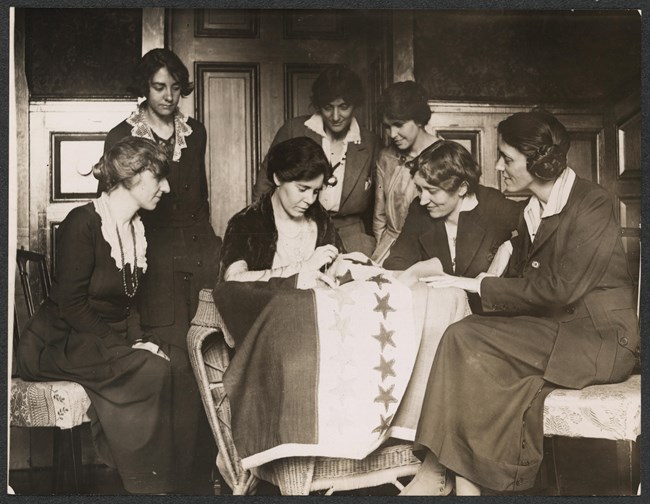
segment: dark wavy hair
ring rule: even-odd
[[[481,169],[467,149],[457,142],[446,140],[440,140],[435,142],[420,153],[418,157],[412,161],[411,174],[413,175],[417,172],[428,184],[439,187],[447,192],[454,192],[465,182],[468,187],[468,194],[476,193],[481,175]]]
[[[328,181],[332,174],[332,168],[323,151],[322,147],[315,141],[307,137],[296,137],[277,144],[270,149],[268,155],[267,176],[275,186],[274,175],[282,182],[301,181],[313,180],[320,175],[324,175],[324,181]]]
[[[121,183],[129,190],[133,185],[133,177],[146,170],[151,171],[159,180],[167,176],[169,169],[167,154],[157,143],[145,138],[128,136],[121,139],[105,152],[98,162],[93,167],[93,174],[100,182],[99,186],[105,188],[106,192],[110,192]]]
[[[379,108],[380,113],[388,120],[408,121],[412,120],[418,125],[423,126],[427,124],[431,115],[431,111],[427,102],[428,96],[426,91],[423,86],[413,81],[405,81],[392,84],[384,90],[380,99]]]
[[[158,48],[151,50],[144,55],[136,66],[132,75],[132,80],[127,90],[137,97],[148,97],[150,82],[155,73],[163,67],[167,69],[170,74],[179,84],[181,88],[181,96],[186,97],[194,90],[194,83],[189,81],[189,72],[187,68],[176,54],[168,49]]]
[[[363,103],[364,95],[363,86],[361,80],[357,74],[344,65],[333,65],[328,67],[317,77],[312,86],[312,92],[311,101],[313,106],[318,110],[336,99],[341,98],[350,105],[357,106]]]
[[[567,167],[567,156],[570,146],[570,137],[564,125],[551,113],[541,108],[536,108],[528,112],[515,113],[499,123],[497,130],[504,142],[521,152],[527,159],[527,168],[530,173],[542,180],[553,180]]]

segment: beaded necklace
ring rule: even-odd
[[[127,282],[127,277],[124,256],[123,246],[118,226],[116,224],[116,230],[120,249],[122,270],[122,276],[124,292],[130,298],[134,297],[138,288],[137,262],[136,241],[134,226],[132,222],[130,222],[130,227],[133,241],[134,257],[134,261],[133,272],[131,276],[130,282]]]

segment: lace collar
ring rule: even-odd
[[[175,142],[172,161],[179,161],[181,156],[181,152],[187,145],[185,138],[193,133],[193,129],[187,124],[188,118],[177,108],[174,114],[174,120]],[[131,133],[132,136],[146,138],[155,141],[151,129],[147,123],[145,117],[145,111],[147,104],[145,100],[131,115],[127,120],[127,123],[133,126]]]
[[[95,210],[101,219],[101,229],[104,240],[109,244],[111,251],[111,256],[114,260],[118,270],[122,270],[122,261],[118,236],[115,222],[111,214],[108,204],[108,194],[104,191],[99,198],[92,200]],[[132,220],[135,233],[136,250],[138,267],[142,268],[143,274],[147,269],[146,253],[147,245],[145,234],[144,226],[139,215],[136,213]],[[124,247],[124,262],[130,264],[133,270],[134,262],[133,247]]]

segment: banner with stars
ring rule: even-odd
[[[391,277],[390,273],[376,266],[352,260],[338,267],[337,289],[320,288],[309,291],[278,291],[252,324],[226,374],[226,387],[233,407],[233,429],[244,468],[253,468],[280,458],[299,456],[318,456],[362,459],[377,448],[389,437],[391,424],[410,379],[418,349],[419,337],[415,332],[411,290]],[[244,287],[234,286],[230,290],[231,299]],[[283,390],[275,391],[274,383]]]

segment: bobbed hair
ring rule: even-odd
[[[337,65],[328,66],[317,78],[312,85],[312,91],[311,102],[315,109],[319,110],[331,102],[340,98],[347,103],[356,107],[363,103],[364,95],[363,86],[361,80],[357,74],[344,65],[337,64]]]
[[[148,97],[150,82],[157,71],[164,67],[179,84],[181,89],[181,96],[186,97],[194,90],[194,83],[189,81],[189,73],[187,68],[176,54],[168,49],[160,48],[156,48],[151,50],[144,55],[134,69],[131,83],[127,90],[137,97]]]
[[[275,186],[274,175],[278,178],[281,183],[296,181],[310,181],[323,174],[324,181],[328,181],[332,175],[332,168],[321,147],[317,142],[307,137],[296,137],[277,144],[270,149],[268,155],[267,175],[269,179]]]
[[[420,153],[418,157],[412,161],[411,175],[417,172],[428,184],[438,187],[450,193],[456,191],[463,183],[467,184],[469,194],[476,193],[481,175],[481,169],[467,149],[457,142],[446,140],[440,140],[435,142]]]
[[[542,180],[550,181],[558,177],[567,166],[567,154],[570,147],[570,137],[564,125],[552,114],[540,108],[536,108],[528,112],[515,113],[499,123],[498,131],[504,142],[521,152],[527,158],[527,169],[534,176]]]
[[[129,189],[135,184],[134,177],[146,170],[150,171],[159,179],[166,177],[169,170],[168,158],[163,148],[146,138],[128,136],[121,139],[110,148],[93,167],[93,174],[100,182],[100,187],[104,187],[107,192],[111,192],[120,184]]]
[[[423,86],[413,81],[405,81],[391,84],[384,91],[380,99],[379,108],[380,113],[388,120],[407,121],[412,120],[418,125],[423,126],[427,124],[431,116],[431,111],[427,102],[428,96],[426,91]]]

